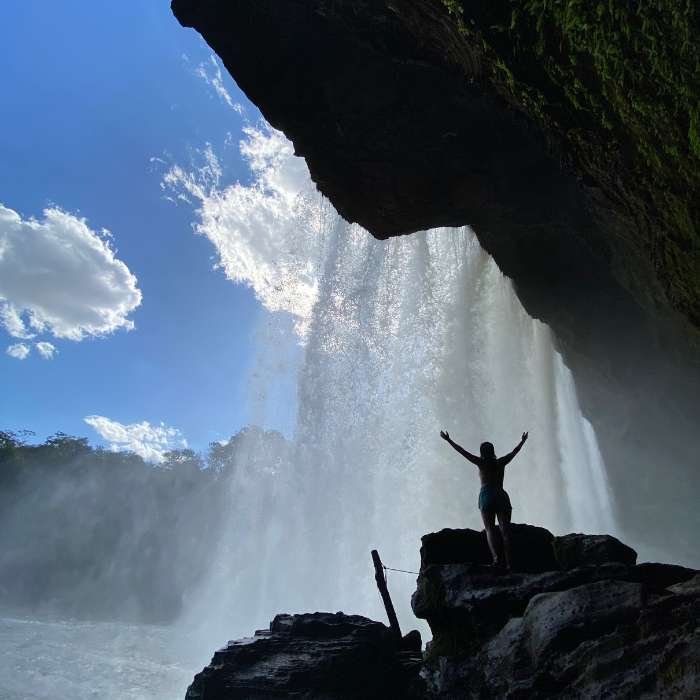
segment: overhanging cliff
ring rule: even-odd
[[[639,3],[636,10],[606,3],[557,3],[514,1],[398,0],[380,2],[175,0],[172,8],[183,25],[195,27],[221,57],[232,75],[273,125],[283,130],[309,165],[313,179],[345,219],[358,222],[379,238],[445,225],[470,224],[507,273],[520,284],[530,276],[561,285],[572,276],[580,286],[583,266],[598,263],[646,309],[675,309],[697,326],[700,322],[700,139],[698,16],[691,2]],[[504,238],[519,249],[519,256],[507,255],[498,242]],[[545,261],[537,265],[536,251],[544,253]]]
[[[435,226],[469,224],[514,286],[528,313],[549,323],[576,378],[582,406],[596,428],[626,527],[653,540],[644,523],[651,515],[668,530],[693,531],[700,523],[688,510],[678,523],[678,504],[700,496],[694,444],[700,387],[700,244],[696,229],[700,220],[700,148],[698,144],[698,14],[691,2],[639,3],[633,10],[615,3],[552,3],[529,1],[385,0],[173,0],[172,7],[182,25],[196,27],[269,122],[286,133],[308,164],[313,180],[346,219],[359,223],[380,239]],[[671,465],[682,476],[683,494],[663,473]]]

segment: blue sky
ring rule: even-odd
[[[59,430],[101,442],[83,418],[96,414],[127,424],[144,421],[176,427],[194,449],[203,449],[211,440],[226,438],[247,422],[246,383],[254,351],[252,335],[262,309],[249,287],[228,281],[220,270],[212,270],[216,252],[206,237],[192,235],[193,207],[168,201],[159,185],[169,164],[190,162],[206,142],[223,151],[225,138],[238,142],[245,122],[196,71],[201,63],[211,72],[211,51],[195,31],[183,29],[170,13],[168,1],[132,0],[127,3],[89,3],[82,0],[10,0],[0,5],[0,67],[5,93],[0,121],[0,203],[25,218],[43,219],[43,209],[54,206],[85,220],[92,230],[109,229],[117,258],[136,276],[144,301],[128,315],[136,328],[75,341],[41,333],[25,342],[0,329],[1,429],[33,429],[40,438]],[[21,341],[32,347],[36,341],[52,342],[58,353],[50,360],[42,359],[35,348],[23,361],[7,355],[4,348]],[[222,164],[226,181],[251,179],[246,163],[229,148]],[[256,122],[260,116],[224,70],[222,82],[233,100],[244,105],[247,122]]]

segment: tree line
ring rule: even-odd
[[[86,438],[57,433],[40,444],[28,444],[26,433],[0,432],[0,606],[6,610],[20,610],[34,614],[157,622],[172,621],[182,609],[186,597],[206,575],[219,539],[226,534],[227,513],[236,506],[236,473],[258,469],[256,455],[270,452],[270,445],[277,446],[276,455],[286,455],[287,441],[279,433],[246,427],[225,444],[212,443],[204,456],[189,449],[168,451],[163,462],[154,466],[131,452],[116,452],[90,446]],[[285,467],[277,463],[271,471]]]

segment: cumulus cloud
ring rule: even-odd
[[[241,104],[233,100],[230,94],[224,85],[222,72],[218,62],[214,55],[210,55],[210,59],[208,63],[200,63],[195,71],[196,75],[202,79],[206,84],[213,88],[217,95],[221,98],[224,103],[239,114],[243,115],[243,108]]]
[[[13,337],[20,338],[30,338],[35,337],[33,333],[29,332],[16,309],[10,305],[5,303],[3,304],[0,299],[0,322]]]
[[[36,349],[40,356],[44,359],[52,359],[57,352],[56,348],[51,342],[42,341],[35,344]]]
[[[29,355],[30,351],[30,346],[24,343],[19,343],[8,346],[6,350],[6,354],[16,359],[23,360]]]
[[[223,188],[220,183],[222,169],[209,144],[202,153],[202,165],[189,172],[179,166],[172,167],[164,177],[163,187],[196,202],[198,219],[195,230],[209,239],[218,251],[218,265],[230,280],[249,285],[263,305],[270,311],[285,311],[297,317],[297,331],[303,338],[317,297],[322,255],[329,223],[335,217],[332,208],[314,188],[304,159],[294,156],[293,147],[282,133],[268,126],[244,128],[245,137],[240,143],[240,150],[251,172],[252,182],[247,186],[239,182]]]
[[[137,279],[116,255],[110,244],[109,231],[96,232],[89,228],[86,221],[56,208],[49,208],[44,211],[42,220],[24,219],[15,211],[0,204],[0,322],[13,337],[29,339],[42,331],[57,337],[79,341],[88,336],[99,336],[111,333],[120,328],[133,329],[133,323],[127,316],[141,303],[142,295],[137,286]]]
[[[109,448],[114,451],[131,451],[141,456],[144,460],[159,463],[163,461],[165,453],[170,450],[187,447],[187,442],[178,429],[166,426],[162,421],[159,425],[152,425],[147,420],[139,423],[123,424],[100,415],[92,415],[84,418],[85,423],[89,425],[105,440],[109,442]]]

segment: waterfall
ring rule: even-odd
[[[514,521],[539,524],[561,534],[576,529],[592,532],[614,530],[613,509],[594,432],[579,410],[573,379],[556,350],[549,328],[526,315],[512,287],[467,227],[437,229],[379,242],[358,226],[346,223],[312,187],[305,168],[301,180],[284,176],[289,162],[299,174],[299,162],[278,132],[250,132],[247,148],[261,137],[267,147],[248,159],[257,178],[252,185],[218,189],[218,181],[205,186],[179,171],[170,180],[201,201],[199,230],[216,244],[227,275],[250,284],[270,311],[262,315],[258,367],[251,385],[252,416],[263,425],[274,405],[284,401],[292,417],[288,439],[272,439],[255,430],[242,437],[231,479],[231,513],[206,584],[191,601],[194,618],[204,620],[209,634],[218,641],[265,626],[275,613],[326,610],[364,614],[383,621],[384,615],[374,582],[369,550],[377,547],[386,566],[417,571],[421,535],[446,527],[482,527],[476,503],[480,483],[476,469],[439,438],[441,428],[474,453],[484,439],[493,442],[499,456],[511,450],[526,429],[531,438],[506,471],[505,487],[511,494]],[[390,572],[389,585],[403,629],[417,627],[409,603],[416,576]],[[294,306],[295,290],[305,293],[302,310]],[[260,262],[271,249],[277,266]],[[252,213],[261,226],[249,233]]]

